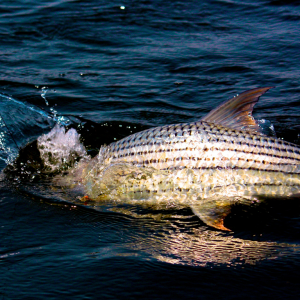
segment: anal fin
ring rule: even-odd
[[[226,217],[231,211],[231,207],[234,202],[232,199],[224,200],[210,200],[206,199],[206,200],[191,204],[190,206],[195,215],[196,215],[207,225],[223,231],[232,231],[224,226],[224,221]]]

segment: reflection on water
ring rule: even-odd
[[[138,256],[171,264],[206,267],[219,266],[236,267],[248,265],[255,265],[261,262],[299,255],[300,245],[292,241],[287,242],[275,232],[275,236],[258,233],[254,234],[250,231],[224,232],[212,229],[206,226],[188,209],[181,209],[153,211],[148,207],[147,209],[133,206],[120,206],[109,203],[96,206],[92,209],[76,205],[72,205],[61,202],[56,204],[70,207],[70,214],[76,213],[77,219],[84,220],[99,237],[99,248],[95,247],[92,253],[87,254],[100,259],[121,256]],[[290,226],[285,229],[291,231]],[[48,201],[48,205],[52,203]]]
[[[173,264],[196,266],[203,266],[226,265],[232,267],[237,267],[241,265],[249,264],[253,265],[266,260],[275,260],[281,257],[294,255],[299,253],[300,248],[297,244],[264,240],[261,236],[259,241],[248,236],[247,238],[239,237],[232,233],[226,233],[211,229],[200,224],[198,220],[185,212],[185,215],[163,216],[161,214],[153,215],[156,220],[150,218],[151,214],[147,214],[147,218],[138,219],[125,219],[122,215],[118,220],[118,224],[113,225],[118,229],[122,243],[122,255],[127,255],[134,252],[149,256],[157,260]],[[102,257],[102,251],[93,254]],[[98,231],[102,231],[101,225]],[[115,248],[110,250],[115,252]]]
[[[167,234],[154,244],[157,246],[153,249],[152,255],[159,260],[174,264],[180,264],[197,266],[216,265],[227,264],[225,265],[235,266],[243,264],[254,264],[265,259],[276,259],[285,252],[293,251],[295,247],[287,244],[278,244],[275,242],[260,242],[235,238],[231,236],[225,236],[221,232],[212,231],[202,228],[193,229],[188,233],[181,233]],[[153,240],[150,244],[153,245]]]

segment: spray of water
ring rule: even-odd
[[[58,114],[57,110],[50,107],[50,111],[47,111],[42,108],[32,105],[24,101],[20,101],[6,95],[0,94],[0,160],[4,161],[5,164],[9,164],[15,160],[20,150],[17,141],[18,137],[24,140],[29,136],[24,135],[23,131],[26,130],[26,125],[28,121],[32,123],[27,126],[35,126],[33,121],[37,119],[42,120],[47,120],[47,123],[51,124],[55,123],[64,126],[70,125],[72,123],[69,118]],[[46,94],[49,88],[43,87],[41,95],[48,107],[49,103],[46,98]],[[11,118],[6,118],[7,114],[13,112],[14,112]],[[29,116],[32,116],[31,121]]]

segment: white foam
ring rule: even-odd
[[[39,152],[42,159],[46,167],[50,168],[53,171],[61,169],[62,167],[66,167],[73,164],[76,159],[87,155],[86,150],[79,140],[80,136],[74,128],[70,129],[66,132],[64,127],[57,124],[48,134],[44,134],[37,139]]]

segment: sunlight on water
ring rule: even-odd
[[[201,229],[195,229],[191,232],[173,233],[168,232],[160,240],[156,240],[157,250],[153,246],[153,239],[149,242],[145,241],[141,244],[143,249],[147,252],[146,244],[150,249],[154,249],[152,255],[159,260],[173,264],[192,265],[192,266],[227,265],[233,267],[248,264],[254,265],[263,260],[277,259],[288,254],[299,253],[300,248],[296,245],[264,241],[254,241],[237,238],[229,235],[227,236],[219,232],[209,231]]]

